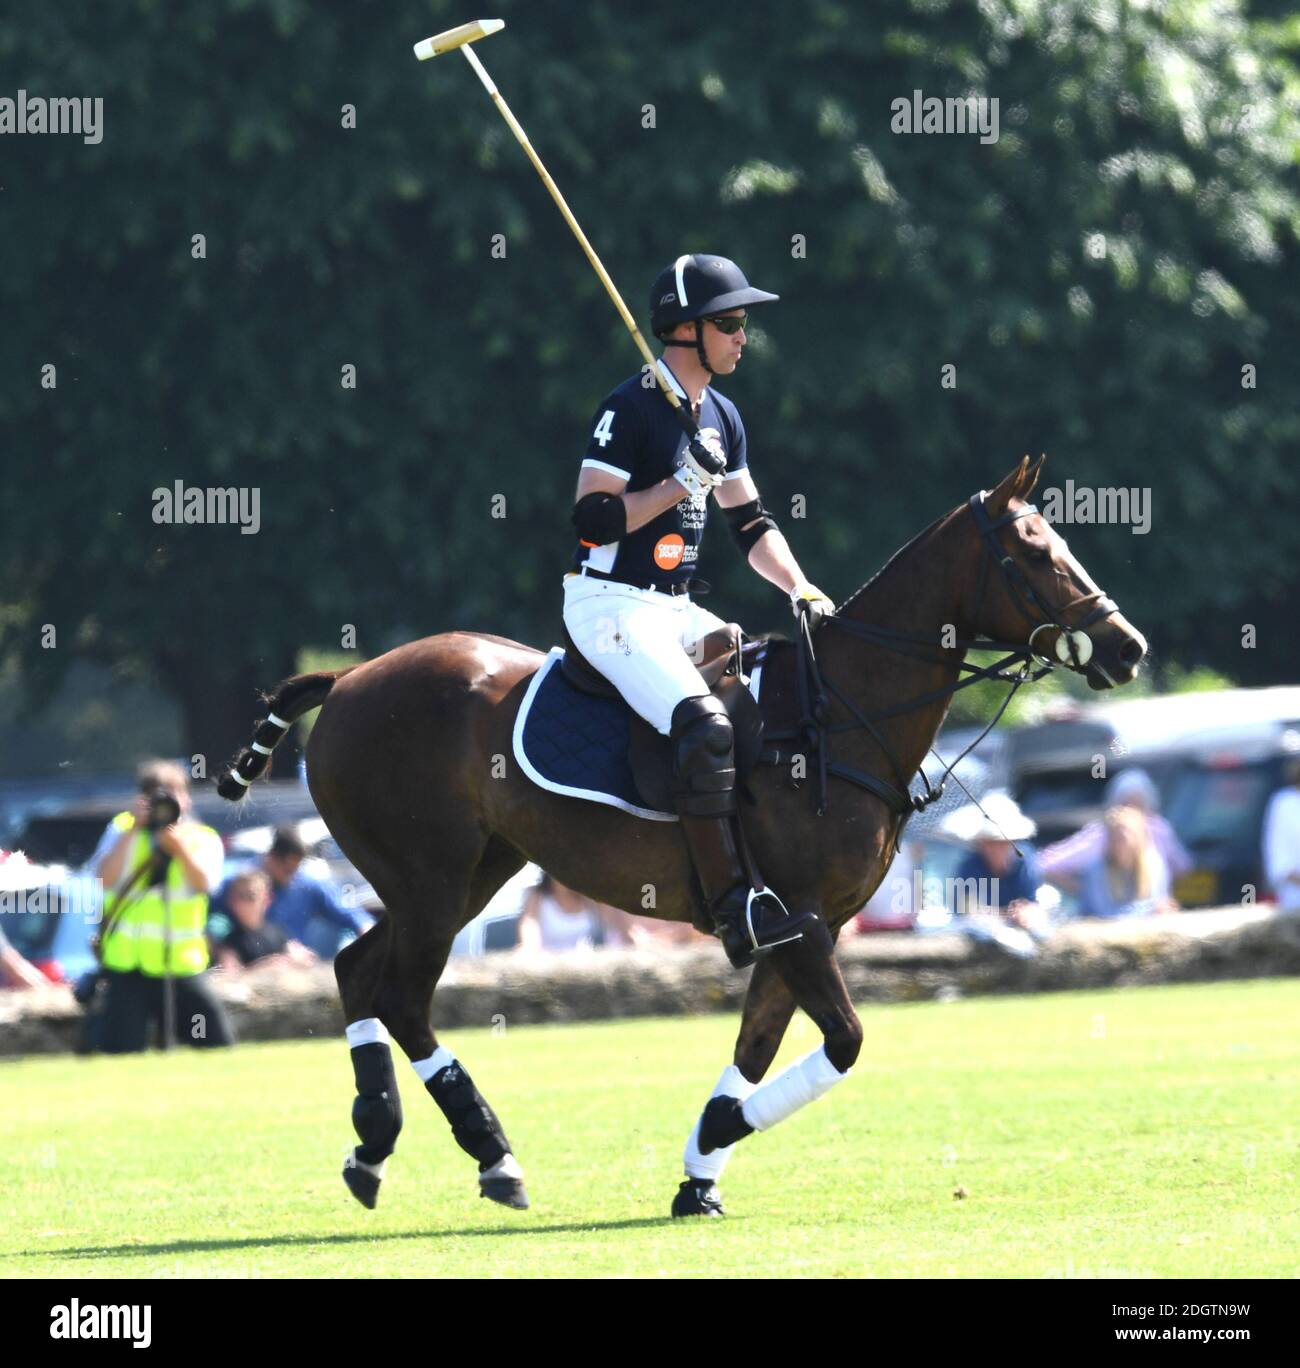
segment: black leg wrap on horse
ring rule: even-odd
[[[355,1149],[356,1157],[364,1163],[378,1164],[393,1153],[403,1120],[401,1105],[390,1046],[386,1043],[370,1043],[354,1047],[351,1051],[357,1092],[352,1111],[353,1124],[361,1143]]]
[[[712,1098],[706,1105],[700,1120],[697,1142],[700,1153],[707,1155],[716,1149],[728,1147],[752,1133],[754,1128],[745,1121],[743,1114],[743,1104],[738,1098],[723,1095]]]
[[[450,1124],[453,1136],[459,1146],[479,1163],[480,1172],[495,1166],[511,1149],[497,1117],[478,1090],[472,1078],[458,1061],[438,1072],[426,1082],[426,1087]]]

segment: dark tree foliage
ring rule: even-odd
[[[1300,537],[1295,360],[1300,352],[1296,81],[1280,5],[1133,5],[1074,0],[752,3],[705,14],[697,5],[507,4],[507,30],[478,49],[639,318],[653,274],[682,250],[722,251],[783,299],[760,313],[751,353],[726,388],[746,416],[754,474],[811,578],[842,599],[923,523],[1000,476],[1024,452],[1048,451],[1047,483],[1150,488],[1152,529],[1066,528],[1074,548],[1167,660],[1209,664],[1244,682],[1293,679]],[[256,687],[290,671],[300,647],[337,648],[352,623],[361,657],[410,637],[456,627],[496,631],[545,647],[555,640],[577,462],[596,401],[639,362],[592,271],[509,132],[458,54],[417,65],[410,43],[466,16],[444,0],[405,10],[375,3],[134,2],[38,6],[0,24],[1,94],[103,96],[104,141],[28,136],[0,138],[0,407],[6,498],[0,652],[18,657],[34,704],[51,696],[73,655],[155,669],[181,702],[190,747],[221,755],[243,738]],[[155,524],[153,490],[175,483],[258,488],[262,531]],[[1000,138],[891,133],[891,101],[912,94],[997,97]],[[718,524],[705,547],[714,608],[756,630],[788,621],[777,592],[746,572]],[[1242,650],[1244,623],[1258,626],[1258,647]]]

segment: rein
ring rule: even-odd
[[[979,491],[968,502],[987,555],[982,557],[974,617],[979,618],[990,560],[998,567],[1015,605],[1034,627],[1026,644],[980,639],[957,639],[949,646],[925,637],[884,628],[831,614],[822,622],[901,655],[939,665],[952,665],[969,676],[950,685],[918,696],[868,717],[844,692],[822,674],[816,658],[808,614],[800,614],[796,651],[799,722],[795,729],[765,733],[764,741],[798,741],[818,759],[818,816],[826,815],[828,776],[838,777],[872,793],[904,821],[942,797],[953,770],[997,724],[1019,688],[1048,674],[1058,662],[1084,667],[1092,657],[1092,644],[1084,629],[1118,611],[1117,605],[1098,589],[1058,609],[1045,604],[1013,558],[1003,552],[998,533],[1003,526],[1039,510],[1030,504],[991,520],[984,506],[986,491]],[[910,791],[911,776],[904,773],[894,751],[876,724],[905,714],[987,679],[1010,685],[1007,695],[986,727],[945,769],[936,789],[922,766],[918,767],[926,792],[914,796]],[[865,729],[888,759],[896,784],[829,757],[827,739],[833,733]],[[982,667],[925,654],[916,647],[964,652],[975,649],[1005,652],[995,663]],[[853,720],[827,727],[828,690],[850,712]],[[1059,619],[1065,612],[1096,599],[1092,613],[1076,628],[1067,628]],[[1033,645],[1038,633],[1051,627],[1058,631],[1054,661]],[[779,765],[788,755],[779,748],[761,753],[761,762]]]

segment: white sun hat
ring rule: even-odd
[[[1033,837],[1037,831],[1036,823],[1024,814],[1011,796],[1004,791],[998,790],[984,795],[978,804],[969,804],[952,813],[942,824],[944,834],[957,841],[970,842],[978,840],[1025,840]]]

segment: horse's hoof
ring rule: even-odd
[[[381,1179],[367,1168],[354,1163],[350,1158],[343,1168],[342,1176],[350,1192],[362,1205],[369,1209],[375,1209]]]
[[[720,1191],[712,1179],[687,1179],[680,1186],[673,1200],[671,1214],[675,1218],[690,1216],[723,1217],[725,1213],[722,1204]]]
[[[530,1205],[523,1182],[519,1179],[508,1177],[496,1177],[480,1180],[480,1196],[517,1210],[526,1210]]]
[[[709,1100],[704,1109],[700,1120],[697,1141],[700,1154],[706,1155],[720,1148],[726,1148],[753,1132],[753,1128],[744,1119],[741,1100],[728,1096],[717,1096]]]

